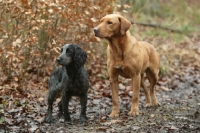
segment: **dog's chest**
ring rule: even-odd
[[[129,58],[131,59],[126,59],[129,57],[125,56],[124,55],[124,59],[120,58],[115,57],[117,58],[112,57],[115,59],[113,59],[109,58],[107,64],[108,62],[108,67],[112,69],[109,70],[114,70],[114,72],[115,72],[122,76],[126,78],[131,78],[133,74],[134,75],[137,74],[139,71],[139,69],[138,69],[136,64],[138,63],[133,59]]]
[[[75,85],[71,84],[68,86],[68,93],[69,93],[73,96],[77,96],[81,94],[82,92],[83,94],[83,90],[81,89],[82,88]]]
[[[124,53],[122,51],[118,50],[119,51],[114,52],[116,51],[109,51],[108,56],[108,60],[109,60],[117,66],[119,66],[123,64],[124,58]]]
[[[81,85],[80,84],[80,83],[75,80],[73,80],[69,79],[69,83],[68,87],[70,91],[78,91],[78,87],[79,89]]]
[[[128,66],[123,65],[117,66],[116,65],[114,66],[113,67],[119,75],[120,75],[126,78],[130,78],[133,76],[130,76],[135,74],[133,73],[134,71]]]
[[[123,42],[122,44],[122,41],[117,42],[119,41],[117,40],[113,40],[111,41],[110,39],[110,42],[107,48],[107,53],[110,58],[112,58],[112,60],[120,61],[124,60],[124,52],[126,51],[127,47]]]
[[[127,66],[125,65],[129,62],[126,61],[130,61],[133,59],[127,59],[127,55],[122,52],[124,51],[120,51],[120,50],[116,52],[112,51],[109,51],[108,60],[108,64],[109,64],[114,67],[118,69],[122,69],[122,70]]]

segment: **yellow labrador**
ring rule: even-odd
[[[111,14],[104,17],[100,19],[100,24],[94,28],[94,33],[96,37],[104,38],[108,40],[109,44],[107,48],[107,66],[110,79],[110,86],[112,93],[112,101],[113,105],[112,110],[110,117],[118,117],[119,115],[118,88],[118,76],[120,75],[126,78],[132,78],[132,90],[133,92],[131,109],[128,115],[134,116],[139,114],[139,106],[138,108],[139,100],[140,86],[144,88],[145,95],[146,99],[146,106],[155,106],[160,105],[156,97],[155,91],[155,87],[158,80],[159,66],[159,56],[154,47],[150,44],[146,42],[141,41],[137,41],[135,37],[131,35],[129,30],[132,24],[127,19],[120,15],[116,14]],[[150,83],[150,92],[147,88],[144,83],[144,74],[145,72]]]

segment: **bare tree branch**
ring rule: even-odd
[[[142,23],[130,21],[132,24],[141,25],[141,26],[150,27],[157,28],[168,31],[181,34],[185,34],[183,31],[175,29],[173,29],[159,25],[153,24]]]

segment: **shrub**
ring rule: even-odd
[[[59,48],[66,43],[76,43],[81,46],[87,51],[91,50],[89,43],[93,43],[97,41],[92,32],[95,23],[104,15],[113,11],[113,4],[116,0],[103,0],[101,1],[87,0],[20,0],[16,1],[12,0],[7,1],[0,1],[0,15],[1,19],[0,24],[0,45],[1,43],[0,52],[1,56],[0,57],[1,64],[0,65],[0,85],[4,88],[12,88],[20,90],[31,84],[45,82],[53,70],[55,59],[59,53]]]

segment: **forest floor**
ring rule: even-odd
[[[144,107],[145,103],[145,98],[142,88],[140,95],[140,102],[139,106],[140,112],[139,116],[133,117],[126,115],[130,111],[132,91],[130,91],[130,79],[125,79],[120,77],[119,87],[120,109],[120,117],[112,119],[108,117],[112,107],[111,94],[109,87],[109,80],[106,78],[95,82],[94,81],[89,90],[87,109],[87,115],[88,121],[84,124],[79,124],[79,118],[80,106],[79,99],[75,97],[71,99],[69,107],[72,119],[72,123],[64,123],[64,119],[58,119],[57,113],[58,109],[57,104],[59,100],[58,98],[54,103],[53,118],[54,122],[50,124],[44,122],[47,110],[47,89],[43,90],[33,89],[30,91],[21,93],[20,95],[4,95],[0,96],[0,102],[2,103],[0,107],[1,111],[0,115],[4,120],[0,125],[0,132],[6,132],[13,133],[18,132],[22,133],[27,132],[50,133],[56,132],[60,133],[65,132],[77,133],[92,132],[128,132],[153,133],[157,132],[162,133],[169,132],[190,133],[188,132],[200,133],[200,67],[196,65],[195,60],[187,59],[187,64],[183,56],[177,65],[170,74],[160,75],[156,93],[161,106],[157,107],[150,107],[148,108]],[[198,55],[200,44],[199,40],[193,43],[194,50]],[[185,45],[183,49],[188,49],[189,45]],[[149,85],[147,81],[145,83]]]

